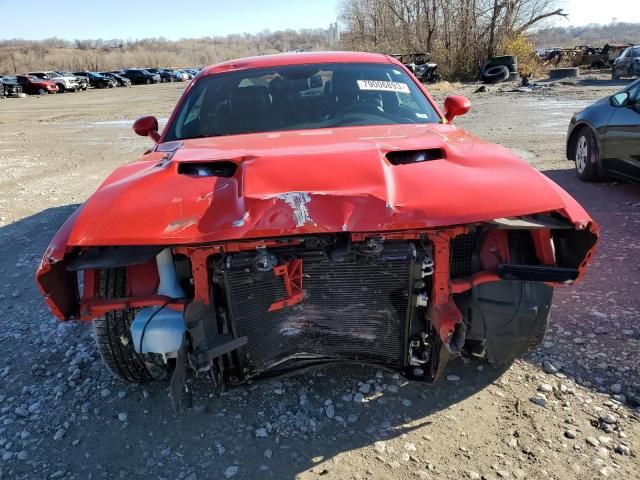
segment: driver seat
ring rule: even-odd
[[[246,86],[237,88],[231,92],[229,104],[229,121],[232,132],[237,133],[249,133],[266,131],[273,129],[275,122],[272,114],[271,103],[267,87],[261,86]]]

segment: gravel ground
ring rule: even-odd
[[[408,382],[388,372],[355,365],[326,368],[236,389],[216,398],[204,380],[193,383],[193,408],[179,414],[172,413],[165,385],[130,386],[113,380],[99,359],[89,325],[55,322],[37,292],[32,278],[39,258],[59,224],[91,193],[114,167],[135,158],[149,143],[131,132],[129,121],[148,113],[165,119],[185,85],[174,84],[0,101],[0,327],[0,478],[156,478],[193,480],[206,478],[357,479],[640,478],[640,372],[638,356],[640,349],[640,187],[612,182],[589,184],[578,182],[563,154],[566,127],[572,112],[616,90],[618,84],[594,78],[572,85],[551,84],[530,92],[509,92],[495,86],[476,94],[476,84],[434,89],[439,102],[450,92],[470,96],[474,110],[457,122],[471,132],[509,147],[561,185],[583,203],[602,226],[602,243],[582,285],[556,291],[550,329],[542,347],[504,372],[478,361],[453,360],[447,378],[434,386]]]

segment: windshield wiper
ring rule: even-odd
[[[203,138],[216,137],[225,136],[221,134],[197,134],[197,135],[181,137],[180,138],[176,138],[176,140],[183,140],[194,139]]]

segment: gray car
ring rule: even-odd
[[[614,60],[612,68],[612,78],[617,79],[623,77],[634,77],[640,75],[640,45],[629,47],[622,52],[619,57]]]
[[[604,98],[576,113],[571,120],[568,133],[566,154],[568,159],[574,161],[578,177],[585,181],[594,181],[608,177],[614,177],[626,180],[640,182],[640,80],[636,80],[625,88],[611,96]]]

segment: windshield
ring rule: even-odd
[[[88,75],[93,78],[102,78],[102,75],[99,74],[94,72],[88,72]]]
[[[386,64],[321,64],[287,66],[264,69],[253,69],[207,76],[198,81],[182,105],[166,136],[167,141],[191,138],[252,133],[271,131],[391,124],[435,123],[441,121],[433,107],[413,80],[398,66]]]

